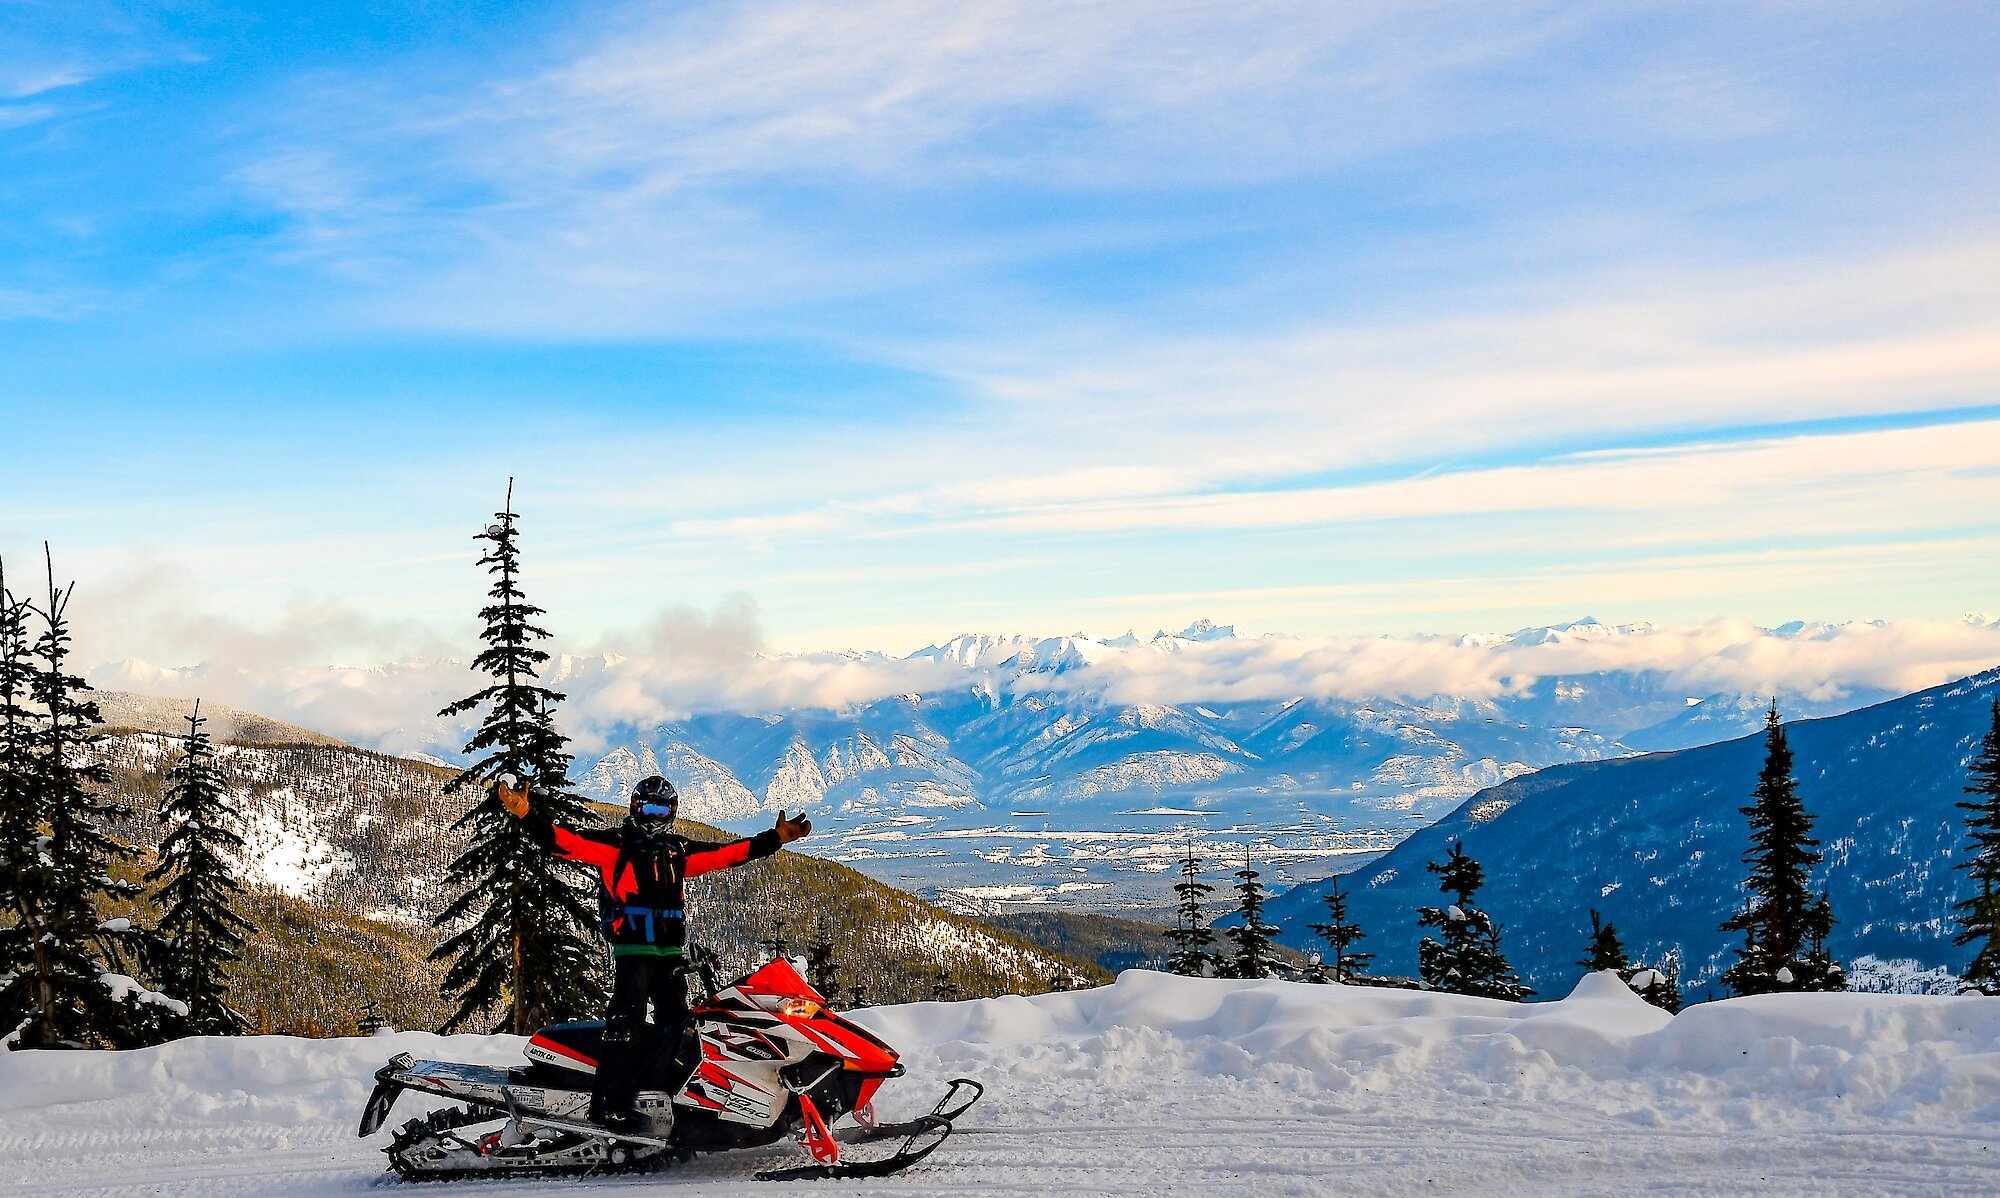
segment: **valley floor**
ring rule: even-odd
[[[1700,1005],[1669,1021],[1602,974],[1561,1002],[1521,1005],[1413,992],[1184,979],[1131,971],[1114,986],[1072,994],[870,1009],[863,1019],[904,1051],[912,1075],[883,1093],[884,1117],[915,1114],[952,1075],[980,1077],[990,1092],[933,1160],[898,1178],[866,1183],[790,1183],[811,1194],[1260,1195],[1992,1194],[2000,1191],[2000,999],[1857,995],[1768,997]],[[372,1039],[193,1041],[124,1054],[0,1055],[0,1196],[329,1195],[404,1190],[383,1177],[379,1142],[352,1136],[373,1069],[394,1050],[499,1062],[518,1058],[518,1040],[405,1033]],[[488,1198],[557,1193],[776,1193],[785,1187],[750,1180],[753,1170],[793,1162],[797,1151],[782,1145],[647,1177],[435,1185],[411,1193],[469,1192]]]

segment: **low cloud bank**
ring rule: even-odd
[[[1650,673],[1694,697],[1722,693],[1796,695],[1817,701],[1837,700],[1858,690],[1914,691],[2000,664],[2000,621],[1971,616],[1959,621],[1919,620],[1796,626],[1773,630],[1735,619],[1678,627],[1579,625],[1517,633],[1507,637],[1333,638],[1288,637],[1234,638],[1188,645],[1170,653],[1129,651],[1100,662],[1066,684],[1123,703],[1176,703],[1314,698],[1355,700],[1376,697],[1420,700],[1437,694],[1486,699],[1520,691],[1541,679],[1617,671]]]
[[[1380,638],[1273,636],[1163,637],[1122,645],[1085,638],[967,637],[902,658],[872,653],[773,654],[764,650],[752,609],[741,603],[708,612],[673,608],[640,629],[551,661],[544,681],[570,696],[558,714],[582,754],[610,747],[624,730],[717,711],[764,717],[794,710],[838,711],[901,694],[937,695],[981,688],[1001,693],[1056,692],[1120,704],[1193,704],[1309,698],[1339,700],[1501,697],[1546,678],[1637,671],[1691,696],[1787,694],[1825,703],[1862,691],[1911,692],[2000,664],[2000,621],[1982,617],[1762,628],[1737,619],[1674,627],[1579,624],[1494,636]],[[204,698],[287,721],[386,752],[452,755],[464,740],[469,721],[440,719],[435,712],[480,684],[463,661],[440,656],[367,667],[316,665],[271,650],[265,637],[258,653],[166,670],[129,661],[91,671],[92,683],[104,688]]]

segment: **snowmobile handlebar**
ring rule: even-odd
[[[720,960],[714,951],[699,943],[689,943],[686,948],[686,957],[694,967],[703,989],[705,1000],[711,1000],[722,989],[716,968]]]

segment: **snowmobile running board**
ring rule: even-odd
[[[905,1142],[890,1156],[870,1161],[847,1161],[757,1172],[754,1177],[762,1181],[826,1180],[885,1177],[902,1171],[933,1153],[953,1133],[954,1121],[982,1097],[985,1087],[973,1079],[955,1078],[930,1113],[903,1122],[842,1129],[832,1134],[842,1143],[868,1142],[903,1137]],[[971,1090],[970,1097],[961,1097],[962,1090]]]

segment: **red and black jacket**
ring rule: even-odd
[[[781,846],[775,829],[724,844],[705,844],[671,833],[657,837],[643,835],[629,820],[614,828],[577,831],[557,825],[545,814],[534,809],[521,821],[533,840],[562,858],[595,867],[599,876],[604,935],[618,950],[678,955],[685,943],[684,882],[689,878],[770,856]]]

